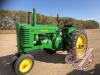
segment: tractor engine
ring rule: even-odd
[[[25,53],[31,50],[43,49],[49,51],[47,50],[55,51],[56,51],[56,50],[61,48],[62,38],[61,32],[60,31],[58,27],[54,25],[51,26],[47,25],[45,25],[41,26],[43,25],[37,25],[33,27],[32,25],[28,24],[20,24],[16,26],[17,30],[17,33],[18,47],[19,52],[24,53]]]

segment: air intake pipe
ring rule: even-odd
[[[35,26],[36,24],[36,11],[33,7],[33,24],[31,25]]]

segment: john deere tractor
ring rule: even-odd
[[[85,32],[83,31],[77,30],[75,26],[74,28],[74,25],[69,25],[71,24],[66,25],[65,24],[63,28],[61,28],[57,25],[52,25],[54,24],[49,25],[49,24],[44,25],[40,24],[36,24],[36,12],[34,8],[33,11],[33,20],[32,24],[20,24],[16,25],[17,42],[17,45],[18,51],[15,55],[12,60],[12,64],[13,68],[18,75],[22,75],[27,73],[33,68],[34,64],[34,57],[29,53],[32,52],[40,50],[45,50],[47,53],[52,54],[59,50],[66,51],[70,54],[73,53],[74,55],[75,60],[77,60],[81,59],[85,56],[87,48],[87,37]]]

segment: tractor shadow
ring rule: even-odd
[[[67,54],[56,54],[58,53],[54,54],[48,54],[44,51],[43,50],[39,51],[30,53],[34,56],[35,60],[43,62],[52,63],[60,63],[65,64],[65,60],[64,59],[66,55]],[[16,74],[11,65],[11,61],[14,55],[7,55],[9,56],[4,56],[0,57],[0,75],[16,75]]]
[[[35,60],[44,62],[49,63],[56,63],[54,64],[58,63],[65,64],[65,60],[66,54],[59,53],[61,54],[57,53],[51,54],[47,54],[45,51],[41,50],[42,51],[33,52],[32,55],[34,56]]]
[[[10,55],[6,56],[0,57],[0,75],[16,75],[16,74],[12,68],[10,62],[11,64],[11,60],[13,56],[14,55]]]
[[[65,75],[100,75],[100,64],[96,64],[94,68],[94,69],[86,71],[79,70],[75,70]]]

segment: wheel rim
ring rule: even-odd
[[[76,45],[76,54],[77,58],[83,58],[84,57],[86,53],[87,43],[87,39],[85,35],[82,34],[78,36],[80,37],[77,38]]]
[[[32,65],[32,59],[27,58],[27,59],[22,60],[21,64],[20,62],[19,70],[20,72],[25,73],[27,72],[31,69]]]

